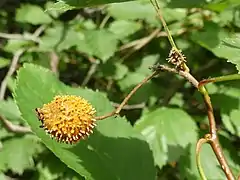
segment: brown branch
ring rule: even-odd
[[[87,74],[82,83],[82,86],[86,86],[92,77],[93,75],[96,71],[99,64],[99,63],[96,59],[91,65],[87,73]]]
[[[0,91],[0,100],[3,100],[4,99],[5,91],[6,93],[7,83],[8,79],[12,76],[15,71],[17,67],[20,56],[24,53],[24,50],[22,49],[18,49],[20,50],[16,51],[13,57],[11,64],[7,73],[1,84]]]
[[[7,129],[8,131],[16,133],[27,133],[31,132],[31,129],[28,127],[17,125],[16,125],[9,121],[5,118],[4,117],[0,117],[4,125]]]
[[[98,120],[102,120],[115,115],[118,115],[123,108],[132,96],[133,94],[147,82],[159,73],[159,71],[157,70],[155,71],[151,74],[142,80],[139,84],[134,87],[130,93],[129,93],[118,107],[118,108],[108,114],[101,116],[96,117],[95,119]]]
[[[150,35],[142,39],[133,47],[134,48],[130,50],[129,53],[126,54],[122,59],[122,61],[128,58],[129,57],[135,52],[139,50],[149,43],[149,42],[157,36],[160,31],[160,29],[155,29]]]
[[[221,166],[221,167],[225,174],[228,179],[229,180],[235,180],[235,178],[229,166],[223,153],[223,151],[220,145],[217,133],[217,131],[215,119],[213,109],[210,98],[207,91],[204,86],[202,86],[198,89],[199,85],[199,83],[189,72],[178,70],[162,65],[155,65],[157,66],[153,66],[152,69],[158,69],[163,71],[167,71],[172,73],[176,73],[180,75],[186,79],[187,80],[203,94],[204,100],[206,107],[208,116],[209,124],[209,128],[210,134],[208,134],[204,137],[211,146]],[[198,150],[199,148],[199,144],[197,148]]]
[[[204,138],[202,138],[198,140],[196,147],[196,157],[197,167],[199,171],[200,175],[202,179],[203,180],[207,180],[207,178],[205,176],[202,166],[201,167],[200,156],[201,149],[203,145],[203,144],[208,143],[208,140]]]
[[[145,107],[147,105],[144,103],[139,103],[141,104],[137,104],[127,105],[127,104],[121,109],[128,110],[137,109],[141,109]],[[120,104],[112,102],[112,105],[117,108],[121,105]]]
[[[21,48],[20,50],[16,51],[13,58],[9,69],[6,75],[1,84],[0,91],[0,99],[1,101],[4,100],[5,93],[6,91],[8,78],[10,78],[13,74],[15,71],[17,67],[18,62],[20,57],[24,52],[23,48],[22,50]],[[4,117],[0,117],[3,123],[8,130],[12,132],[21,133],[31,132],[30,128],[29,127],[25,127],[13,124],[13,123],[9,121],[5,118]]]
[[[5,93],[7,88],[7,82],[9,78],[13,75],[17,68],[18,63],[21,56],[25,51],[25,49],[19,49],[19,50],[15,52],[11,63],[8,71],[1,84],[0,91],[0,101],[4,100]],[[26,133],[31,132],[31,128],[27,127],[16,125],[9,121],[4,117],[0,117],[0,118],[7,129],[12,132],[19,133]],[[30,36],[23,36],[22,34],[22,38],[26,38],[27,37],[28,38],[24,40],[31,40],[37,42],[38,36],[45,30],[45,26],[43,25],[36,29],[36,31]],[[4,38],[11,38],[16,36],[11,36],[2,33],[1,35],[6,37]],[[17,36],[20,37],[18,34]]]
[[[58,74],[58,70],[59,60],[58,54],[57,56],[56,52],[52,51],[49,56],[50,56],[50,64],[52,72],[55,72],[53,73]]]
[[[163,65],[161,65],[157,64],[159,65],[155,65],[152,67],[150,68],[154,70],[167,71],[173,73],[178,74],[190,82],[194,87],[198,88],[198,82],[189,72],[180,70],[175,70],[177,69],[173,68]]]

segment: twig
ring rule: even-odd
[[[1,84],[0,91],[0,100],[3,100],[5,95],[7,84],[7,80],[12,76],[15,71],[17,67],[18,62],[20,57],[24,52],[24,50],[23,49],[19,49],[14,55],[12,62],[8,71],[6,75]],[[9,121],[5,118],[4,117],[0,117],[0,118],[7,129],[12,132],[20,133],[24,133],[31,132],[30,128],[29,127],[25,127],[13,124],[13,123]]]
[[[183,71],[179,71],[175,69],[162,65],[157,65],[160,67],[154,66],[153,68],[154,70],[158,69],[160,70],[164,70],[173,73],[177,73],[183,77],[187,80],[203,94],[205,104],[207,108],[207,112],[209,121],[209,129],[210,133],[204,136],[207,141],[211,146],[221,166],[221,167],[225,174],[228,179],[229,180],[234,180],[235,178],[228,164],[224,155],[221,147],[219,141],[217,134],[217,131],[215,119],[213,109],[210,98],[207,91],[204,86],[201,86],[199,89],[199,83],[189,72]],[[198,146],[199,149],[201,146],[201,142]],[[203,173],[203,171],[199,172],[202,173]]]
[[[102,120],[115,115],[118,115],[122,109],[126,104],[128,101],[137,90],[142,87],[142,85],[149,81],[151,79],[160,72],[157,70],[155,71],[150,75],[143,79],[143,81],[138,84],[138,85],[134,87],[130,93],[129,93],[118,107],[118,108],[111,112],[105,115],[96,117],[95,119],[98,120]]]
[[[136,46],[138,46],[138,44],[140,44],[144,41],[149,38],[149,34],[148,36],[135,40],[121,46],[120,47],[118,50],[118,51],[122,51],[129,48]],[[167,37],[167,33],[163,31],[159,31],[157,35],[154,37]],[[186,32],[188,30],[186,29],[181,29],[174,35],[180,35]]]
[[[45,29],[46,29],[46,25],[41,25],[41,26],[37,28],[33,34],[36,38],[37,37],[41,35],[41,32],[42,34]]]
[[[92,63],[90,67],[88,72],[87,73],[87,74],[82,83],[82,86],[86,86],[89,81],[94,73],[95,73],[99,63],[97,62],[99,61],[94,61],[96,62]]]
[[[32,41],[38,43],[40,42],[40,39],[37,37],[47,28],[45,27],[47,26],[43,25],[41,26],[35,30],[36,31],[32,34],[12,34],[4,33],[0,32],[0,38],[11,39],[21,40]]]
[[[105,25],[111,16],[109,14],[107,15],[106,15],[99,26],[100,29],[102,29]]]
[[[31,129],[28,127],[17,125],[16,125],[9,121],[5,118],[4,117],[0,117],[4,125],[7,129],[8,130],[11,132],[18,133],[27,133],[31,132]]]
[[[141,103],[139,104],[127,105],[127,104],[121,109],[128,110],[137,109],[141,109],[145,107],[147,105],[145,103]],[[121,105],[120,104],[112,102],[112,105],[117,108]]]
[[[188,72],[180,70],[177,70],[173,68],[167,67],[169,66],[161,65],[156,65],[152,67],[150,68],[154,70],[155,70],[159,69],[158,70],[171,72],[172,73],[178,74],[183,77],[191,83],[194,87],[198,88],[198,84],[199,84],[197,80]]]
[[[236,80],[240,80],[240,74],[231,74],[233,75],[228,75],[217,77],[206,79],[200,81],[199,84],[199,88],[204,85],[208,84],[209,83],[218,82],[227,81]]]
[[[150,35],[142,39],[135,45],[137,46],[134,46],[134,48],[130,50],[128,54],[125,55],[122,59],[122,61],[129,57],[130,56],[135,52],[139,50],[147,44],[153,39],[155,38],[160,31],[160,29],[155,29]]]
[[[0,31],[0,37],[2,38],[9,39],[22,40],[31,41],[39,43],[40,41],[40,39],[35,36],[29,34],[27,35],[17,34],[13,34],[1,33]]]
[[[0,91],[0,101],[4,100],[4,98],[7,86],[7,82],[8,80],[13,74],[16,70],[17,68],[18,62],[21,56],[25,51],[27,49],[20,49],[15,52],[10,66],[8,71],[1,84]],[[17,39],[30,40],[38,43],[40,41],[38,38],[39,35],[44,31],[46,27],[43,25],[38,28],[35,31],[32,35],[28,35],[10,34],[0,33],[0,37],[2,37],[10,39]],[[31,132],[31,128],[27,127],[16,125],[9,121],[4,117],[0,117],[0,118],[7,129],[12,132],[19,133],[26,133]]]
[[[8,79],[12,76],[15,71],[17,67],[18,62],[21,55],[24,53],[24,49],[18,49],[20,50],[16,51],[14,55],[9,69],[6,75],[1,84],[0,91],[0,100],[3,100],[4,98],[5,93],[6,91],[7,83]]]
[[[202,138],[198,140],[196,147],[196,157],[197,167],[198,169],[202,180],[207,180],[207,179],[204,173],[203,169],[201,165],[200,157],[200,153],[202,145],[208,142],[208,140],[204,138]]]
[[[51,53],[50,51],[50,64],[52,72],[55,72],[53,73],[58,74],[58,70],[59,60],[58,54],[57,56],[56,52],[52,51]]]

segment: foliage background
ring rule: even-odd
[[[0,126],[0,179],[85,179],[169,179],[199,179],[196,167],[194,150],[197,139],[207,132],[208,124],[204,105],[200,95],[191,85],[177,76],[167,73],[162,73],[144,86],[132,97],[125,109],[120,114],[124,117],[112,118],[99,122],[96,131],[88,140],[80,142],[77,146],[72,147],[54,142],[38,127],[39,123],[34,113],[33,109],[51,100],[55,94],[73,94],[80,95],[88,99],[98,110],[98,114],[102,115],[112,110],[114,106],[118,106],[129,91],[150,73],[149,66],[158,63],[165,64],[170,48],[167,38],[152,6],[147,0],[135,1],[104,5],[107,1],[46,1],[42,0],[36,1],[28,0],[22,1],[11,0],[0,2],[0,62],[1,94],[4,98],[0,101],[0,117],[16,125],[26,126],[30,125],[35,134],[10,132],[2,122]],[[163,13],[176,42],[186,55],[192,72],[198,80],[205,78],[237,73],[240,68],[240,4],[238,0],[218,0],[208,1],[176,0],[166,1],[162,0]],[[222,83],[207,85],[211,96],[215,112],[220,140],[229,163],[235,174],[239,174],[240,163],[240,86],[239,81]],[[201,153],[202,163],[208,179],[225,179],[211,148],[205,145]],[[5,78],[14,57],[19,53],[20,57],[15,68],[21,71]],[[100,6],[77,9],[73,7],[91,6],[96,4],[103,4]],[[7,91],[2,90],[5,82],[7,82]]]

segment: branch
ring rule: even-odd
[[[199,88],[204,85],[209,84],[207,83],[212,83],[226,81],[236,80],[240,80],[240,74],[230,74],[232,75],[228,75],[217,77],[206,79],[203,80],[199,82]]]
[[[50,64],[52,72],[55,72],[53,73],[58,74],[58,70],[59,60],[58,54],[57,56],[56,52],[52,51],[51,53],[50,51]]]
[[[175,65],[175,69],[169,68],[165,66],[159,65],[158,65],[152,68],[154,69],[159,68],[159,70],[165,70],[174,73],[176,73],[188,80],[195,87],[201,92],[204,98],[205,103],[207,110],[208,117],[210,129],[210,133],[205,136],[206,141],[210,144],[221,166],[221,167],[225,174],[228,179],[229,180],[233,180],[235,179],[231,170],[229,167],[227,162],[225,158],[221,147],[220,146],[217,134],[216,124],[213,110],[210,98],[207,91],[204,86],[199,86],[199,82],[189,73],[190,71],[186,64],[186,59],[185,57],[177,47],[174,41],[165,21],[160,10],[160,7],[157,0],[150,0],[150,1],[154,7],[157,13],[159,18],[161,21],[168,36],[169,41],[172,47],[171,51],[170,52],[168,62],[169,62],[174,65]],[[199,172],[202,176],[203,172],[200,163],[200,159],[198,159],[199,155],[199,152],[197,152],[197,159]],[[198,148],[201,147],[201,140],[198,144]]]
[[[4,125],[7,129],[8,130],[11,132],[18,133],[27,133],[32,132],[30,128],[28,127],[17,125],[16,125],[9,121],[5,118],[4,117],[0,117]]]
[[[10,39],[21,40],[32,41],[38,43],[40,42],[40,39],[37,37],[47,28],[45,27],[47,26],[43,25],[41,26],[35,30],[36,31],[32,34],[12,34],[4,33],[0,32],[0,38]]]
[[[128,110],[137,109],[141,109],[145,107],[147,105],[144,103],[139,103],[141,104],[126,105],[121,109]],[[112,102],[112,105],[117,108],[121,105],[120,104]]]
[[[203,169],[201,165],[200,158],[200,152],[203,144],[208,143],[208,140],[204,138],[202,138],[198,140],[196,147],[196,157],[197,167],[198,169],[202,180],[207,180],[207,179],[204,173]]]
[[[17,34],[13,34],[1,33],[0,31],[0,37],[3,38],[8,39],[21,40],[32,41],[38,43],[40,42],[40,39],[35,36],[29,34],[27,35]]]
[[[18,63],[21,56],[25,51],[25,49],[20,49],[15,52],[11,63],[8,71],[1,84],[0,91],[0,101],[4,100],[5,93],[7,88],[7,82],[9,78],[13,75],[17,68]],[[29,127],[25,127],[13,124],[13,123],[9,121],[5,118],[4,117],[0,117],[3,123],[8,130],[12,132],[20,133],[24,133],[31,132],[31,130]],[[25,36],[21,35],[21,39],[22,38],[26,40],[31,40],[37,42],[38,36],[44,31],[46,27],[43,25],[38,28],[35,31],[32,36]],[[16,38],[16,37],[20,38],[20,36],[15,34],[15,35],[0,33],[0,36],[7,38]]]
[[[89,82],[93,75],[96,71],[99,64],[99,61],[91,57],[91,58],[88,59],[94,59],[94,63],[93,61],[92,63],[87,73],[87,74],[82,83],[82,86],[86,86],[88,82]],[[93,60],[88,60],[91,61]]]
[[[125,98],[122,102],[117,108],[118,109],[116,109],[108,114],[101,116],[96,117],[95,119],[98,120],[102,120],[115,115],[118,115],[123,108],[132,96],[132,95],[137,92],[136,91],[140,88],[151,79],[159,73],[158,69],[151,74],[142,80],[139,84],[135,86],[132,90]]]
[[[17,67],[20,56],[24,53],[24,50],[22,49],[18,49],[20,50],[16,51],[14,55],[9,69],[6,75],[1,84],[0,91],[0,100],[3,100],[4,99],[5,91],[6,93],[7,83],[8,79],[12,76],[15,71]]]
[[[157,36],[160,31],[160,29],[155,29],[151,34],[144,38],[140,39],[140,42],[139,40],[137,44],[134,45],[136,46],[132,47],[134,48],[130,50],[129,53],[128,53],[121,59],[124,60],[130,56],[135,52],[139,50],[149,43],[149,42]]]
[[[207,141],[211,146],[221,166],[221,167],[225,174],[228,179],[229,180],[234,180],[235,178],[229,166],[223,153],[223,151],[220,145],[219,140],[217,135],[217,131],[215,119],[213,109],[210,98],[207,91],[203,85],[199,88],[199,83],[190,73],[185,71],[179,70],[162,65],[156,65],[151,68],[156,71],[157,69],[160,70],[178,74],[183,77],[187,80],[203,94],[204,100],[207,110],[208,117],[209,123],[209,129],[210,133],[204,136]],[[197,165],[199,166],[201,160],[197,160],[198,164]],[[199,146],[201,147],[202,142],[201,144],[200,142],[200,146],[199,143],[197,149],[199,149]],[[199,153],[200,152],[196,152],[197,156],[198,159]],[[200,171],[201,167],[198,167]],[[199,172],[200,174],[204,172]]]
[[[181,70],[176,70],[178,69],[167,67],[169,66],[162,65],[156,64],[158,65],[155,65],[151,67],[149,68],[153,70],[165,71],[169,71],[167,72],[178,74],[190,82],[194,87],[198,88],[198,84],[199,84],[198,82],[189,72]]]

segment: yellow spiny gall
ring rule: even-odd
[[[96,111],[88,101],[81,97],[76,96],[72,95],[64,95],[62,96],[58,96],[54,97],[54,100],[47,104],[44,104],[42,108],[37,108],[35,109],[37,113],[38,119],[43,123],[40,127],[45,129],[46,132],[50,134],[50,136],[54,138],[58,141],[72,144],[77,142],[82,139],[83,139],[93,133],[93,129],[96,125],[96,120],[94,119]]]

